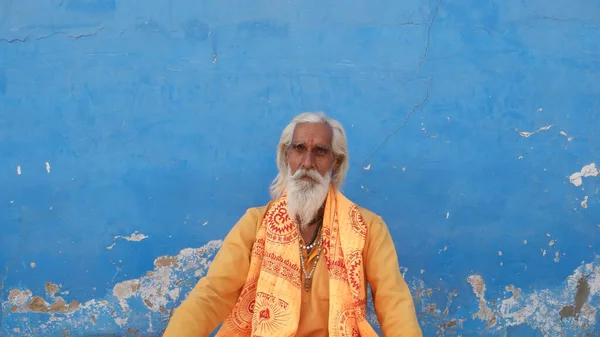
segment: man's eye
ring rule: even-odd
[[[293,149],[297,151],[302,152],[304,151],[304,146],[300,144],[295,144],[297,145],[293,145]]]

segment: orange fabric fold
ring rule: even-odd
[[[299,236],[296,224],[287,214],[287,199],[285,194],[275,201],[267,211],[260,226],[251,252],[250,269],[240,296],[230,315],[226,318],[216,336],[221,337],[245,336],[262,337],[287,337],[295,335],[300,317],[301,295],[303,289],[303,276],[300,265]],[[323,254],[329,273],[329,336],[336,337],[356,336],[369,337],[377,335],[366,319],[366,296],[363,254],[367,231],[367,226],[357,206],[349,200],[340,192],[331,186],[327,197],[322,227],[323,243]]]

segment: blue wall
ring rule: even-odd
[[[204,272],[226,233],[247,208],[268,202],[267,186],[275,174],[274,153],[281,129],[299,112],[321,110],[340,120],[347,128],[352,166],[344,190],[352,200],[382,215],[390,227],[407,281],[411,287],[426,336],[597,336],[600,332],[600,174],[600,2],[581,0],[572,5],[566,0],[344,1],[229,1],[5,0],[0,2],[0,298],[0,336],[80,336],[88,334],[159,336],[171,312]]]

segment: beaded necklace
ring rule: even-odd
[[[299,239],[299,250],[301,265],[302,273],[303,273],[305,282],[304,283],[305,291],[308,292],[311,286],[312,282],[312,278],[320,257],[322,249],[323,236],[321,234],[318,240],[316,240],[317,236],[321,233],[322,222],[324,206],[322,206],[318,213],[318,216],[313,219],[309,225],[313,224],[318,222],[317,227],[311,241],[308,245],[303,245]],[[312,250],[316,245],[318,251],[310,271],[307,273],[306,271],[304,254],[303,253],[303,249],[307,251],[306,261],[307,261]],[[299,224],[297,227],[299,238],[302,236]]]

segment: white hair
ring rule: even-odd
[[[277,149],[277,157],[276,157],[278,172],[270,187],[270,194],[273,199],[280,197],[286,188],[288,179],[288,166],[286,158],[286,153],[292,141],[294,131],[297,124],[306,123],[324,123],[330,126],[333,132],[332,145],[332,151],[335,157],[335,161],[332,170],[333,175],[331,180],[336,188],[340,188],[343,183],[349,167],[348,157],[347,140],[345,131],[340,122],[327,116],[321,112],[306,112],[298,115],[286,126],[282,132]]]

